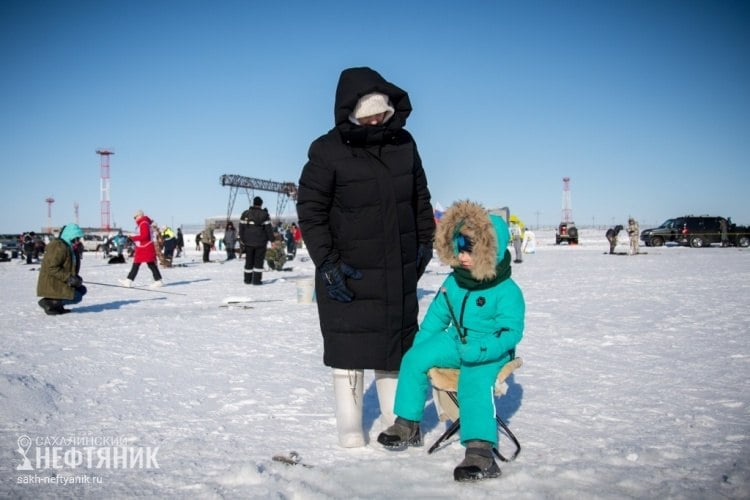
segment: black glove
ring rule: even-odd
[[[433,249],[431,245],[425,244],[420,244],[418,248],[417,258],[416,261],[417,277],[418,281],[424,273],[426,268],[428,264],[432,258],[433,254]]]
[[[81,277],[76,275],[72,275],[66,280],[66,284],[72,288],[76,288],[82,285],[83,281]]]
[[[338,301],[347,303],[352,301],[354,296],[353,292],[347,288],[345,278],[359,279],[363,278],[361,272],[342,262],[338,264],[334,264],[326,260],[319,270],[323,278],[329,297]]]

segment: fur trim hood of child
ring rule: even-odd
[[[462,268],[458,259],[459,249],[458,239],[462,235],[468,236],[472,244],[473,265],[470,271],[471,277],[480,282],[496,279],[500,274],[505,275],[504,279],[510,276],[510,253],[507,248],[509,241],[509,232],[507,224],[500,216],[488,213],[482,206],[477,203],[466,200],[457,202],[450,207],[441,218],[436,231],[435,246],[439,259],[443,262],[456,270]]]

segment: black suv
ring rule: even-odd
[[[727,224],[728,244],[736,246],[746,247],[750,245],[750,231],[747,227],[737,226],[724,217],[708,216],[695,216],[690,215],[667,220],[657,228],[647,229],[641,232],[640,238],[646,246],[661,246],[668,242],[672,242],[697,248],[709,246],[713,243],[722,243],[721,230],[722,221]]]
[[[571,245],[578,245],[578,231],[576,227],[574,222],[562,222],[558,227],[556,233],[556,244],[560,245],[559,244],[564,241]]]

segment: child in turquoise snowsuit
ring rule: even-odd
[[[453,272],[446,278],[426,313],[412,347],[403,358],[400,370],[394,410],[398,421],[379,436],[378,441],[389,449],[403,449],[407,446],[420,444],[419,423],[423,415],[425,398],[431,385],[427,373],[431,367],[460,368],[457,396],[461,415],[460,441],[467,447],[466,458],[454,471],[455,480],[475,480],[500,475],[491,451],[497,444],[498,436],[495,415],[494,387],[496,378],[502,367],[514,357],[515,347],[522,338],[524,325],[525,305],[521,290],[511,278],[508,226],[501,217],[488,214],[480,205],[467,201],[455,203],[443,216],[437,228],[435,245],[439,258],[453,268]]]

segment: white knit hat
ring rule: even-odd
[[[353,122],[357,123],[357,120],[366,117],[376,115],[382,113],[386,113],[384,122],[391,118],[394,115],[395,111],[391,105],[388,96],[384,94],[375,92],[362,96],[357,103],[350,117]]]

